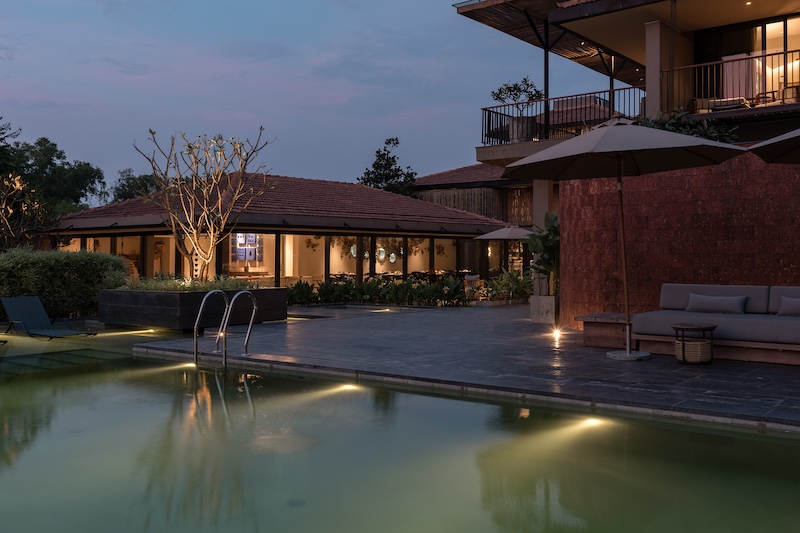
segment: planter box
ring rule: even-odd
[[[154,291],[126,290],[101,290],[99,300],[99,319],[106,324],[164,328],[185,331],[193,331],[199,308],[206,292]],[[256,300],[258,307],[254,323],[279,320],[285,320],[287,316],[287,289],[283,287],[250,290]],[[224,307],[224,299],[217,294],[207,300],[200,324],[201,328],[212,327],[217,328],[220,324]],[[237,300],[229,324],[248,324],[252,311],[248,296],[240,296]],[[238,290],[224,291],[231,300]]]

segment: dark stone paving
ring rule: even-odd
[[[572,404],[596,409],[629,412],[761,429],[800,432],[800,366],[717,360],[706,366],[682,365],[672,356],[655,355],[648,361],[616,361],[606,358],[606,349],[583,347],[580,331],[568,330],[557,343],[547,326],[530,324],[527,306],[491,307],[386,310],[372,307],[326,308],[290,308],[290,315],[309,319],[255,325],[249,343],[249,356],[240,357],[245,330],[239,326],[231,331],[228,340],[229,365],[234,366],[332,374],[472,391],[484,394]],[[193,351],[191,338],[138,345],[134,349],[135,356],[189,360]],[[213,337],[200,339],[202,359],[213,350]]]

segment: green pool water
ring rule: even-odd
[[[29,532],[383,532],[716,532],[795,531],[800,517],[800,448],[791,440],[596,417],[529,406],[489,404],[304,379],[202,372],[188,367],[167,367],[115,362],[113,368],[20,377],[0,382],[0,530],[6,533]]]

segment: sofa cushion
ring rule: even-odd
[[[757,314],[696,313],[674,310],[662,310],[635,314],[632,318],[632,330],[634,334],[645,335],[676,336],[671,325],[677,323],[690,323],[713,324],[718,326],[712,334],[717,341],[722,339],[740,341],[775,343],[800,344],[800,317]],[[690,332],[686,336],[693,336]]]
[[[784,296],[781,296],[781,301],[780,305],[778,309],[777,315],[782,316],[793,316],[800,317],[800,298],[796,298]]]
[[[744,313],[768,313],[770,298],[770,286],[742,285],[715,285],[666,283],[662,285],[660,303],[661,309],[685,310],[688,304],[690,293],[712,296],[747,296],[747,301],[744,309]],[[778,304],[776,304],[775,311],[776,313]],[[800,296],[799,294],[789,296]]]
[[[686,311],[691,312],[716,313],[739,314],[743,314],[745,306],[747,300],[747,296],[709,296],[700,294],[690,293]]]
[[[792,298],[800,298],[800,286],[771,286],[769,294],[769,306],[768,313],[777,314],[781,304],[781,297],[784,296]]]

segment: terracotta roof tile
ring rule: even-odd
[[[340,228],[348,221],[358,224],[359,229],[413,228],[419,231],[440,231],[440,227],[480,227],[481,233],[491,226],[495,229],[506,224],[493,219],[368,187],[360,184],[268,175],[265,177],[267,189],[264,194],[254,199],[240,219],[239,224],[290,226],[312,228]],[[162,213],[149,195],[82,211],[61,217],[61,229],[69,228],[108,227],[115,222],[117,228],[160,224],[163,219]]]
[[[483,163],[479,164],[463,167],[442,172],[416,178],[416,186],[421,188],[445,185],[453,185],[499,181],[503,181],[503,167],[496,166]]]

